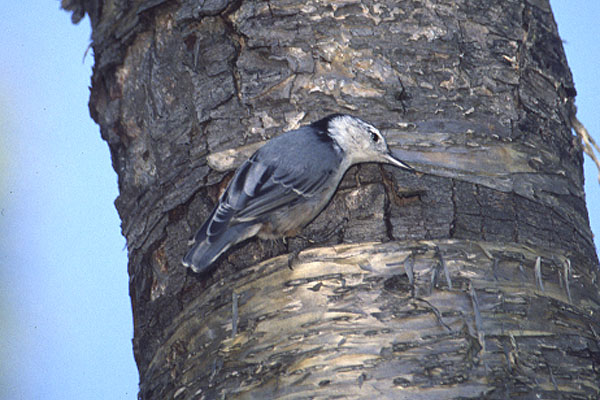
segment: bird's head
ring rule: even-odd
[[[345,151],[345,156],[349,158],[350,164],[370,162],[385,163],[390,164],[408,170],[412,171],[412,168],[402,161],[394,157],[391,152],[384,137],[379,130],[372,125],[354,116],[343,114],[335,114],[326,118],[327,122],[327,134]]]

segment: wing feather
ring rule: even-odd
[[[316,196],[324,189],[324,184],[332,184],[327,179],[340,167],[341,155],[340,150],[333,147],[331,143],[307,132],[291,131],[270,141],[240,166],[221,199],[209,230],[211,236],[220,234],[231,224],[242,222],[259,221],[270,213],[294,204],[298,201]],[[288,148],[298,149],[294,151],[281,151]],[[312,151],[305,151],[308,147]]]

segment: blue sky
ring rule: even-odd
[[[3,2],[0,6],[0,177],[0,355],[0,399],[136,399],[138,377],[132,354],[132,320],[129,296],[125,242],[120,233],[120,222],[113,204],[117,194],[116,175],[112,169],[109,152],[88,112],[89,85],[93,61],[91,52],[85,57],[90,35],[89,19],[76,26],[71,24],[69,14],[59,10],[59,1],[36,0],[27,2]],[[553,6],[578,91],[579,117],[598,142],[600,138],[600,119],[598,112],[600,81],[596,76],[600,58],[600,1],[580,0],[575,8],[572,0],[552,0]],[[600,233],[600,190],[593,165],[586,159],[586,191],[593,232]]]

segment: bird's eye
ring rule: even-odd
[[[379,135],[375,134],[377,133],[372,132],[371,135],[371,140],[376,143],[379,141]]]

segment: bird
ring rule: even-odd
[[[332,114],[315,122],[284,133],[269,140],[238,168],[208,218],[190,241],[190,246],[181,263],[196,273],[203,274],[212,270],[215,262],[223,253],[236,244],[255,236],[264,239],[275,239],[297,236],[328,204],[347,170],[353,165],[361,163],[383,163],[392,165],[408,171],[413,171],[412,167],[393,156],[382,133],[371,124],[357,117],[347,114]]]

